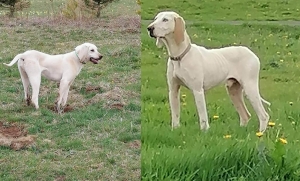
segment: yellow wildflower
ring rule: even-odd
[[[186,106],[187,105],[185,101],[184,103],[181,104],[184,106]]]
[[[292,121],[291,124],[294,125],[295,125],[295,121]]]
[[[281,59],[280,62],[283,62],[285,60]]]
[[[231,138],[231,135],[224,135],[223,138],[227,138],[225,139],[230,138]]]
[[[213,119],[218,119],[220,117],[216,115],[215,116],[214,114]]]
[[[281,138],[279,139],[281,143],[286,144],[287,144],[287,140],[283,138]]]
[[[256,135],[258,137],[262,137],[263,135],[263,133],[261,132],[257,132]]]
[[[196,38],[198,38],[197,34],[192,35]]]
[[[280,54],[280,52],[277,52],[277,54]]]
[[[211,38],[208,38],[209,41],[211,41]]]
[[[183,94],[182,97],[184,100],[186,98],[186,94]]]
[[[275,122],[270,122],[267,124],[271,127],[275,126]]]
[[[289,103],[292,107],[293,103],[293,102],[289,102]]]
[[[288,55],[291,55],[293,53],[289,52],[288,51]]]

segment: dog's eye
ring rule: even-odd
[[[93,52],[94,52],[94,49],[90,50]]]
[[[165,22],[167,22],[169,20],[165,18],[164,17],[162,21]]]

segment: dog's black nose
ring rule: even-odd
[[[146,29],[150,32],[153,32],[154,28],[153,26],[149,27]]]
[[[150,37],[155,37],[153,31],[154,33],[154,27],[152,26],[150,27],[147,28],[147,29],[149,33]]]
[[[103,57],[101,54],[99,57],[100,61]]]

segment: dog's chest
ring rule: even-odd
[[[173,77],[174,77],[178,80],[181,85],[191,89],[192,87],[193,82],[197,82],[199,77],[197,79],[197,77],[194,73],[194,71],[191,71],[191,67],[185,65],[180,62],[173,62]]]

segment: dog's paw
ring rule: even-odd
[[[200,127],[201,130],[206,131],[210,128],[209,124],[206,122],[201,122]]]
[[[172,124],[172,132],[175,128],[176,129],[180,127],[180,124]]]

